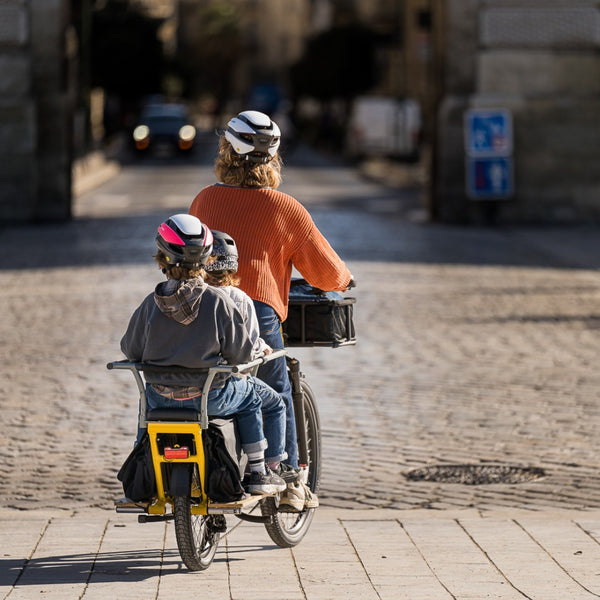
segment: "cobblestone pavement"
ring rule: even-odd
[[[594,227],[482,229],[428,225],[410,219],[414,197],[355,179],[351,170],[306,157],[296,165],[290,160],[284,189],[306,202],[320,227],[349,265],[359,283],[355,319],[359,340],[356,346],[336,349],[294,349],[320,404],[324,450],[321,501],[324,506],[340,508],[464,508],[579,509],[600,507],[598,375],[597,362],[600,346],[600,241]],[[198,189],[213,180],[209,166],[177,164],[168,169],[154,164],[125,166],[113,180],[79,197],[73,223],[0,229],[0,249],[6,258],[0,271],[0,294],[5,313],[0,325],[2,369],[0,403],[5,441],[0,447],[0,497],[6,509],[109,507],[120,491],[115,474],[130,447],[134,435],[137,394],[131,374],[107,372],[104,364],[119,357],[119,341],[131,312],[162,276],[152,263],[154,229],[163,217],[186,208]],[[516,484],[470,485],[408,481],[406,472],[425,465],[474,464],[538,467],[546,472],[542,479]]]

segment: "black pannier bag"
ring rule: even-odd
[[[156,496],[156,482],[151,450],[150,441],[147,431],[144,431],[142,436],[129,455],[123,464],[117,475],[117,479],[122,482],[124,493],[127,499],[137,502],[145,502],[149,501]]]
[[[355,344],[356,338],[353,320],[353,306],[357,299],[350,297],[343,297],[339,292],[325,292],[314,288],[303,279],[297,278],[292,278],[289,295],[288,316],[282,325],[286,345],[299,347],[320,346],[338,347],[344,345]]]
[[[244,490],[241,482],[247,460],[247,456],[242,451],[236,429],[237,425],[234,418],[219,418],[213,417],[209,422],[209,428],[203,430],[202,434],[205,458],[205,492],[212,502],[220,503],[231,502],[241,499],[244,495]]]

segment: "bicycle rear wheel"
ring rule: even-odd
[[[279,512],[275,498],[269,497],[260,502],[262,515],[271,517],[265,526],[269,536],[279,547],[292,547],[298,544],[306,534],[314,516],[314,509],[306,509],[300,513]],[[307,440],[308,462],[308,477],[307,484],[311,491],[317,493],[319,487],[321,463],[321,445],[320,422],[314,394],[306,381],[301,382],[303,418],[297,420],[297,426],[303,422]]]
[[[205,570],[211,563],[217,550],[220,536],[212,526],[213,516],[191,514],[191,502],[189,497],[177,496],[174,499],[174,519],[177,544],[180,555],[187,568],[192,571]]]

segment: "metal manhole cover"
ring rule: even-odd
[[[467,464],[461,465],[435,465],[414,469],[406,473],[405,477],[411,481],[422,481],[446,483],[457,483],[467,485],[500,484],[514,484],[523,483],[539,479],[545,476],[545,470],[535,467],[523,467],[504,465]]]

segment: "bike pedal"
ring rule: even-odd
[[[209,526],[210,530],[214,533],[226,533],[227,529],[227,523],[225,518],[221,514],[213,517],[209,522]]]

